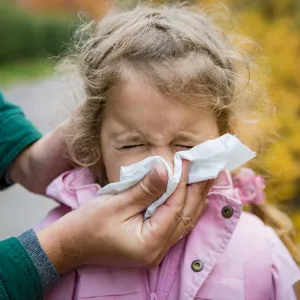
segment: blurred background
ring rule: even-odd
[[[300,0],[225,0],[221,1],[209,0],[193,0],[196,5],[211,5],[221,3],[229,5],[238,21],[241,32],[259,43],[263,59],[260,60],[269,75],[265,79],[272,103],[276,108],[276,113],[267,115],[263,121],[263,128],[274,137],[266,141],[254,167],[268,179],[267,195],[269,201],[277,205],[291,216],[296,228],[297,239],[300,244],[300,80]],[[101,17],[109,7],[109,0],[0,0],[0,38],[1,42],[0,53],[0,88],[8,100],[21,106],[27,115],[44,134],[53,128],[64,109],[64,104],[71,100],[72,93],[67,93],[60,77],[54,71],[59,55],[64,52],[79,21],[78,12],[83,10],[91,17]],[[56,206],[51,200],[30,194],[20,187],[16,186],[0,194],[0,239],[20,233],[40,221],[50,208]],[[123,5],[133,5],[138,1],[132,0],[118,1]],[[170,3],[173,1],[153,1]]]

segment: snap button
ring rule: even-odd
[[[222,212],[222,216],[225,218],[231,218],[233,215],[234,211],[232,207],[230,206],[225,206],[224,208],[223,206]]]
[[[204,266],[203,262],[200,260],[195,260],[194,262],[193,260],[191,267],[194,272],[199,272],[203,270]]]

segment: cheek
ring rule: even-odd
[[[148,157],[150,153],[142,151],[144,152],[137,152],[131,151],[133,152],[127,151],[121,152],[114,149],[112,148],[110,149],[109,150],[107,146],[105,150],[104,148],[102,154],[104,164],[105,166],[106,178],[107,176],[108,183],[116,182],[120,181],[120,168],[123,166],[127,166],[140,161]]]
[[[106,161],[105,163],[105,167],[106,175],[108,183],[117,182],[120,180],[120,169],[121,165],[117,160],[113,160],[111,161]]]
[[[101,147],[101,154],[103,163],[105,170],[106,175],[108,182],[109,183],[119,181],[119,175],[120,171],[121,163],[119,159],[115,154],[113,150],[108,146],[103,146],[105,147]]]

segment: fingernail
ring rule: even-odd
[[[153,185],[155,185],[158,190],[165,190],[168,180],[168,173],[164,166],[162,165],[157,165],[152,169],[151,174],[151,178]]]
[[[167,175],[168,177],[167,171],[165,167],[163,165],[159,164],[160,165],[156,165],[152,170],[153,174],[154,174],[158,177],[162,179],[166,179]]]
[[[189,171],[189,169],[191,162],[188,160],[182,160],[182,167],[186,169],[185,170]]]
[[[186,159],[181,160],[188,166],[190,165],[191,161],[190,161]]]
[[[155,187],[156,194],[160,194],[159,195],[165,191],[167,187],[168,179],[168,173],[166,169],[161,165],[157,165],[151,170],[150,175],[150,185],[153,187]]]

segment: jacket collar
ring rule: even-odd
[[[227,247],[233,235],[235,229],[239,221],[242,211],[242,205],[237,191],[233,187],[232,179],[229,172],[222,172],[219,176],[215,184],[208,195],[209,203],[207,208],[193,230],[187,238],[183,261],[181,268],[181,274],[185,274],[180,283],[180,300],[194,299],[197,293]],[[192,266],[193,262],[199,260],[204,266],[202,271],[198,272],[193,271]],[[226,218],[224,210],[227,209],[232,216]]]

